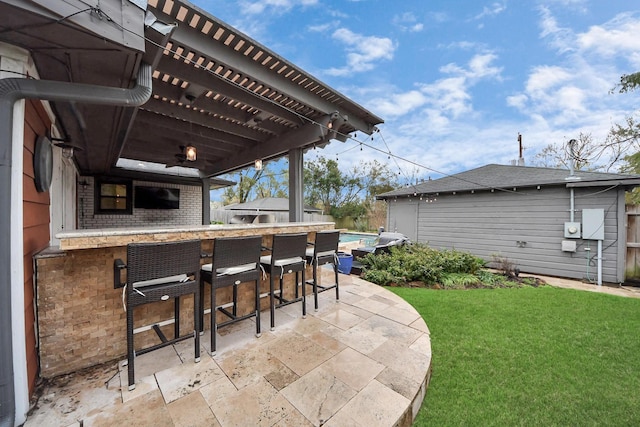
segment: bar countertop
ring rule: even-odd
[[[281,233],[310,232],[332,229],[336,225],[332,222],[289,222],[287,223],[233,224],[224,224],[189,226],[139,227],[95,229],[85,229],[58,233],[56,236],[60,241],[59,249],[64,251],[71,250],[114,247],[125,246],[129,243],[136,242],[162,242],[191,239],[201,239],[206,240],[218,237],[226,237],[250,235],[256,234],[265,235]]]

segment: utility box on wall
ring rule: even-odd
[[[576,252],[577,245],[575,240],[563,240],[561,243],[561,247],[563,252]]]
[[[578,222],[565,222],[564,227],[564,237],[567,238],[572,238],[579,239],[581,236],[581,224]]]
[[[604,209],[582,209],[583,239],[588,240],[604,240]]]

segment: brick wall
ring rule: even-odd
[[[132,214],[95,214],[94,209],[94,179],[90,177],[80,177],[79,182],[87,185],[78,185],[78,229],[85,229],[123,227],[152,226],[197,225],[202,224],[202,189],[198,186],[194,186],[133,181],[133,190],[136,185],[151,186],[180,189],[180,209],[140,209],[132,208]]]

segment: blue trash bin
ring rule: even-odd
[[[337,252],[339,264],[338,265],[338,271],[343,274],[350,274],[352,266],[353,261],[353,257],[352,254],[350,254],[343,252]]]

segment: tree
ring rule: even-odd
[[[304,174],[305,190],[305,199],[307,203],[320,208],[325,212],[340,218],[349,213],[343,211],[348,211],[353,210],[354,203],[358,201],[358,194],[363,190],[361,179],[354,171],[350,174],[345,174],[340,170],[336,161],[321,156],[315,162],[305,162]]]
[[[617,88],[619,93],[624,93],[634,91],[640,87],[640,72],[636,72],[628,75],[622,75],[620,79],[620,83],[615,86],[611,93]]]
[[[579,133],[577,139],[573,139],[572,149],[570,142],[549,144],[534,156],[533,164],[537,166],[570,169],[572,165],[575,170],[601,171],[608,171],[613,167],[619,164],[621,160],[621,147],[616,144],[611,144],[609,140],[601,143],[595,142],[591,134]]]
[[[274,197],[286,197],[287,193],[288,172],[277,173],[272,170],[271,164],[265,164],[261,170],[257,170],[251,167],[229,174],[226,179],[238,182],[235,186],[228,187],[224,190],[223,201],[225,205],[236,203],[244,203],[255,198]]]
[[[305,162],[304,178],[305,186],[305,199],[306,203],[319,207],[336,218],[351,217],[366,228],[369,216],[376,210],[375,195],[396,188],[398,185],[396,176],[390,171],[389,167],[376,161],[364,162],[346,172],[340,171],[337,161],[320,156],[315,162]]]
[[[623,157],[624,163],[619,170],[624,173],[629,173],[640,174],[640,123],[635,119],[633,115],[629,115],[625,120],[624,125],[616,124],[609,130],[608,139],[611,144],[617,144],[620,148],[620,152],[631,152]],[[634,91],[640,88],[640,72],[621,76],[619,85],[616,85],[619,93],[625,93]],[[640,189],[634,188],[632,192],[627,192],[626,197],[626,203],[631,204],[640,204]]]

